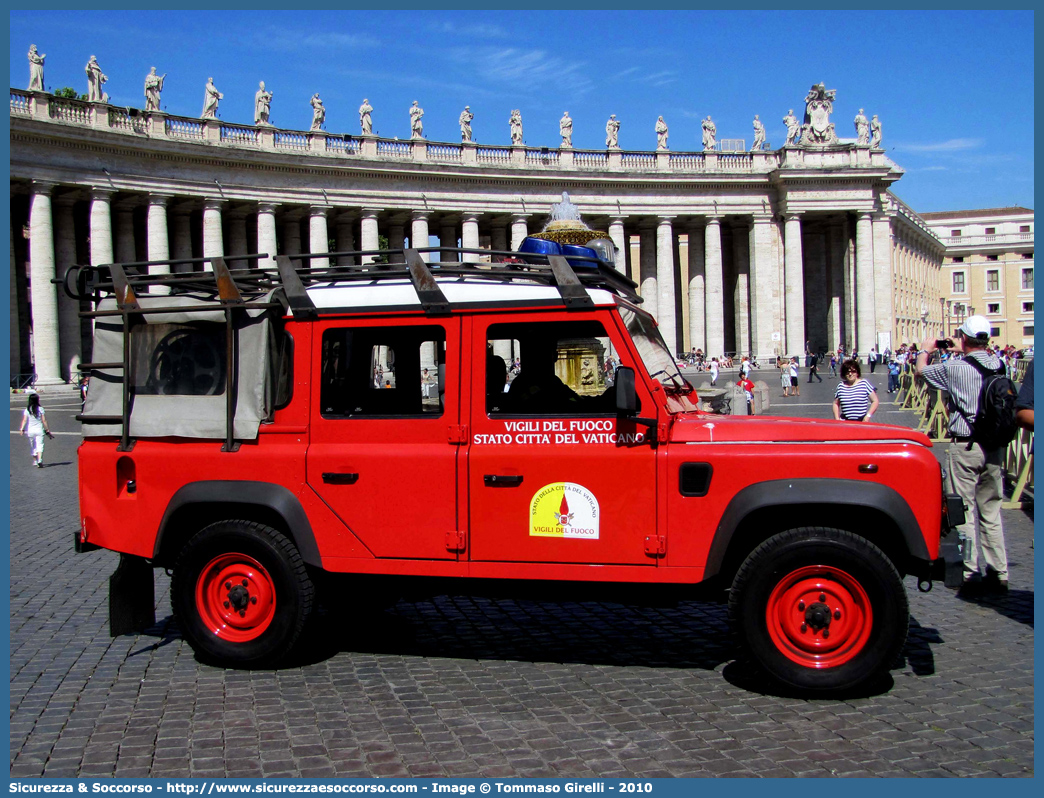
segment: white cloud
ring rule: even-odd
[[[511,84],[515,87],[527,86],[540,92],[549,86],[569,89],[574,93],[585,92],[594,87],[594,82],[583,74],[585,64],[559,56],[551,55],[542,50],[523,50],[512,48],[490,47],[474,48],[455,48],[448,53],[455,62],[468,65],[475,73],[493,81]]]
[[[979,148],[984,144],[984,140],[979,138],[957,138],[944,141],[921,144],[896,144],[893,148],[897,151],[930,153],[935,152],[954,152]]]
[[[461,25],[453,22],[446,21],[430,26],[437,33],[466,37],[473,37],[481,39],[498,38],[496,39],[508,38],[509,34],[505,29],[497,25],[485,23],[470,23]]]

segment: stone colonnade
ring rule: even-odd
[[[606,230],[620,251],[617,267],[638,282],[645,307],[656,317],[667,345],[676,353],[697,347],[709,355],[754,353],[762,361],[778,355],[803,355],[806,340],[817,350],[839,347],[865,352],[872,345],[893,346],[893,293],[901,300],[898,337],[913,341],[919,334],[910,317],[912,297],[928,284],[937,297],[939,267],[929,237],[894,236],[889,213],[828,212],[746,214],[589,217],[590,226]],[[384,235],[390,248],[427,247],[434,232],[441,246],[514,250],[525,236],[542,224],[547,213],[506,214],[284,204],[181,197],[168,193],[132,193],[30,180],[27,209],[33,339],[36,373],[42,386],[75,379],[75,364],[83,355],[76,304],[50,282],[85,255],[91,264],[225,256],[233,268],[249,268],[255,261],[234,258],[255,252],[267,255],[256,262],[273,266],[275,254],[296,255],[361,250],[360,261],[370,262]],[[174,264],[174,271],[210,269],[203,264]],[[457,254],[424,253],[425,259],[456,259]],[[311,258],[313,266],[326,267],[330,258]],[[356,256],[340,255],[336,265],[348,265]],[[171,269],[167,266],[151,266],[155,274]]]

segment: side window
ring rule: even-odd
[[[226,335],[224,323],[194,322],[183,324],[147,324],[134,326],[131,337],[131,376],[134,393],[140,395],[167,395],[202,396],[224,394],[226,379]]]
[[[618,362],[618,355],[601,323],[596,321],[572,321],[568,322],[536,322],[492,325],[488,328],[485,376],[487,413],[492,416],[586,416],[615,414],[614,372]]]
[[[323,334],[320,396],[321,414],[327,418],[394,417],[436,417],[442,415],[446,341],[445,330],[440,326],[412,327],[348,327],[327,329]]]

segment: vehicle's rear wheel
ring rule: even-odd
[[[216,522],[203,529],[188,542],[175,564],[171,588],[172,605],[182,633],[199,654],[220,664],[233,666],[270,664],[287,655],[299,637],[312,610],[314,589],[303,562],[293,543],[280,532],[262,524],[238,520]]]
[[[908,602],[901,578],[888,557],[870,541],[846,531],[826,528],[800,528],[775,535],[754,550],[739,569],[730,592],[729,615],[741,644],[756,664],[778,683],[807,693],[824,694],[850,690],[878,679],[889,669],[905,645],[909,622]]]

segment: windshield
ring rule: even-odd
[[[674,357],[667,348],[657,327],[651,316],[621,303],[620,307],[621,315],[628,333],[633,341],[641,359],[650,376],[664,386],[669,397],[673,397],[676,401],[669,402],[669,409],[673,412],[680,412],[696,410],[694,387],[681,375]],[[692,400],[686,398],[692,393]]]

